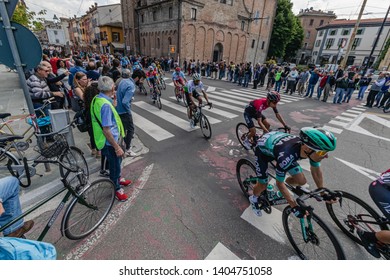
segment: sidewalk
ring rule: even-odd
[[[44,165],[40,163],[37,167],[37,174],[43,175],[41,177],[37,175],[32,178],[31,186],[27,188],[22,188],[20,195],[23,210],[26,209],[41,199],[53,193],[62,186],[58,167],[50,164],[51,172],[45,172]],[[11,118],[22,114],[21,108],[27,108],[24,95],[19,83],[18,74],[13,72],[7,72],[4,65],[0,65],[0,112],[12,114]],[[88,133],[80,133],[76,127],[73,131],[75,146],[82,150],[89,167],[90,175],[100,170],[100,160],[92,156],[88,145],[89,141]],[[140,155],[147,153],[149,151],[142,143],[136,134],[132,142],[133,150]],[[23,133],[29,126],[23,121],[17,121],[12,123],[12,127],[16,133]],[[31,146],[24,154],[28,158],[34,158],[37,154]],[[123,162],[124,166],[130,164],[134,158],[126,158]],[[70,110],[70,119],[72,120],[75,113]]]

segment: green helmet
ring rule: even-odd
[[[332,151],[336,149],[336,137],[329,131],[322,128],[303,127],[300,131],[300,140],[310,148],[317,151]]]

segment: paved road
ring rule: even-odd
[[[173,99],[173,87],[169,86],[163,94],[163,110],[158,110],[146,96],[137,95],[133,106],[136,132],[150,152],[124,166],[124,173],[134,180],[133,186],[126,190],[132,198],[126,203],[116,203],[110,218],[100,231],[84,240],[75,242],[60,236],[57,223],[45,240],[55,244],[60,258],[101,259],[203,259],[207,258],[228,259],[293,259],[297,256],[286,239],[281,222],[281,207],[275,208],[272,214],[257,218],[251,211],[237,184],[235,170],[238,159],[244,157],[253,159],[253,154],[240,148],[235,135],[235,125],[243,120],[242,115],[243,106],[256,97],[264,97],[265,91],[245,89],[224,81],[204,80],[215,108],[205,112],[212,124],[213,137],[208,141],[203,138],[199,129],[190,129],[185,113],[185,108]],[[338,149],[322,164],[327,186],[334,189],[342,189],[353,193],[372,204],[367,194],[367,186],[378,173],[388,168],[390,126],[388,117],[373,109],[367,110],[353,98],[349,104],[335,105],[297,96],[283,95],[279,110],[293,129],[293,133],[298,133],[301,127],[314,125],[326,127],[334,132],[338,138]],[[327,221],[339,238],[349,259],[370,259],[366,252],[346,238],[334,226],[322,204],[315,204],[316,212]],[[31,236],[36,236],[43,221],[48,218],[49,212],[44,212],[37,219],[38,224]],[[267,111],[266,116],[273,120],[272,112]],[[307,169],[308,163],[302,162],[303,167]],[[308,184],[312,186],[313,182],[310,178]]]

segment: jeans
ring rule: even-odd
[[[121,174],[121,167],[122,157],[118,157],[115,152],[115,150],[113,147],[106,144],[103,148],[102,151],[102,155],[106,156],[108,162],[109,172],[109,176],[112,182],[114,183],[116,191],[118,191],[121,187],[119,183],[120,178]]]
[[[348,88],[346,91],[346,93],[344,97],[343,102],[347,102],[347,104],[350,100],[353,93],[355,89],[353,88]]]
[[[322,94],[323,88],[322,89],[319,85],[318,87],[317,90],[317,99],[320,99]]]
[[[248,87],[248,85],[250,81],[250,75],[249,74],[245,74],[244,77],[244,82],[243,87]]]
[[[19,197],[19,182],[17,178],[11,176],[0,179],[0,196],[3,200],[2,204],[5,211],[0,217],[0,227],[6,224],[22,214],[22,212]],[[8,235],[13,232],[22,227],[24,224],[23,218],[15,223],[11,226],[4,230],[4,235]]]
[[[220,80],[225,77],[225,71],[224,70],[220,70],[219,73],[219,78]]]
[[[375,100],[375,98],[379,91],[371,90],[370,91],[366,101],[366,106],[371,107],[372,107]]]
[[[385,92],[381,91],[377,94],[377,95],[375,99],[376,103],[374,106],[378,106],[380,103],[381,99]]]
[[[334,104],[337,103],[341,104],[341,102],[346,90],[342,88],[337,88],[336,91],[335,95],[333,99],[333,102]]]
[[[326,102],[328,98],[329,94],[332,89],[330,85],[331,84],[326,83],[328,84],[325,84],[324,90],[322,91],[324,91],[324,95],[322,101]]]
[[[306,96],[305,94],[306,98],[308,96],[312,97],[312,96],[314,92],[315,84],[310,84],[309,82],[307,89]]]
[[[133,139],[134,133],[134,126],[133,119],[131,113],[125,113],[119,115],[121,119],[126,135],[125,136],[124,141],[126,145],[126,150],[129,150],[131,146],[131,140]]]
[[[278,81],[276,81],[275,84],[275,91],[280,92],[281,84],[282,86],[282,81],[280,80]]]
[[[368,86],[361,86],[358,93],[358,99],[363,100],[365,92]]]

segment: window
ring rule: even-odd
[[[160,49],[160,38],[157,38],[157,49]]]
[[[58,35],[58,33],[55,29],[54,31],[54,35]]]
[[[339,38],[337,46],[340,48],[343,48],[347,46],[347,44],[348,38]],[[344,41],[346,42],[343,42]]]
[[[262,44],[261,49],[264,49],[265,45],[265,41],[263,41]]]
[[[191,19],[196,20],[197,13],[197,9],[196,8],[192,8],[191,11]]]
[[[157,12],[155,11],[153,11],[152,15],[153,21],[156,21],[157,19]]]
[[[169,19],[172,19],[173,17],[173,8],[171,7],[169,7],[169,14],[168,12],[169,16]]]
[[[245,29],[245,21],[241,21],[241,30],[244,31]]]
[[[143,43],[144,49],[146,46],[146,41],[144,37],[143,39]]]
[[[304,45],[304,49],[306,49],[308,45],[308,43],[305,43]]]
[[[349,35],[350,29],[343,29],[342,31],[342,35]]]
[[[309,39],[310,37],[310,33],[312,32],[308,31],[307,31],[306,35],[306,39]]]
[[[324,20],[320,20],[320,24],[318,25],[322,26],[324,22]]]
[[[107,32],[105,30],[103,34],[104,38],[103,36],[104,40],[107,40]]]
[[[318,51],[314,51],[313,54],[313,55],[317,56],[315,55],[318,55]]]
[[[319,33],[319,37],[322,37],[324,32],[322,29]]]
[[[170,36],[168,39],[168,45],[172,45],[172,38]]]
[[[233,0],[220,0],[220,3],[224,4],[233,5]]]
[[[337,29],[332,29],[334,30],[330,30],[330,35],[337,35]]]
[[[361,28],[357,30],[356,35],[362,35],[364,32],[364,28]]]
[[[144,14],[141,14],[141,22],[144,23]]]
[[[334,38],[331,38],[327,39],[325,48],[328,49],[330,49],[332,46],[334,42]]]
[[[313,26],[314,22],[314,19],[310,19],[310,21],[309,26]]]
[[[60,43],[59,39],[56,39],[56,43]]]
[[[350,49],[354,50],[360,45],[361,39],[362,38],[355,38],[353,44],[352,43],[352,48]]]
[[[321,40],[317,40],[315,44],[315,47],[319,47],[321,42]]]
[[[113,42],[119,42],[120,40],[120,33],[118,32],[112,32],[112,38]]]
[[[255,40],[252,40],[252,43],[251,48],[254,48],[255,44]]]

